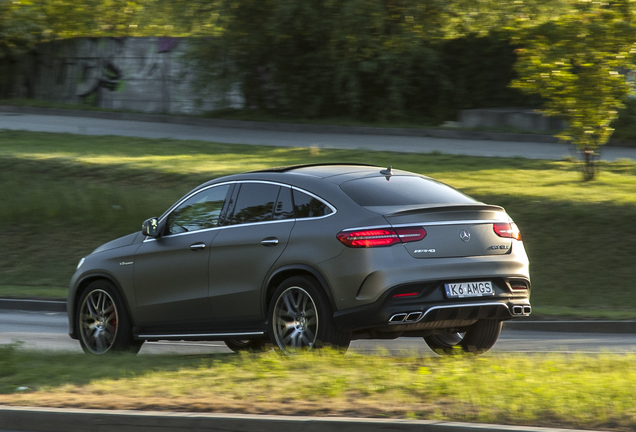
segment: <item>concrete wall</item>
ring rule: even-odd
[[[146,38],[83,38],[54,42],[42,46],[37,53],[21,61],[16,90],[12,96],[20,98],[29,98],[76,104],[84,103],[104,108],[130,110],[153,113],[199,114],[219,107],[217,98],[195,94],[191,88],[192,75],[181,57],[187,49],[187,39],[150,37]],[[237,91],[228,96],[232,106],[241,107],[243,102]]]
[[[459,125],[464,128],[512,128],[520,130],[547,132],[552,132],[561,130],[565,128],[564,122],[558,118],[545,116],[530,109],[506,108],[497,108],[493,109],[480,109],[462,110],[460,113],[460,120]]]

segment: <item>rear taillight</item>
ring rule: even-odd
[[[521,240],[521,234],[518,228],[515,223],[496,223],[492,225],[494,231],[499,237],[506,238],[510,238],[518,240]]]
[[[427,234],[426,229],[419,227],[411,228],[396,228],[395,231],[402,242],[405,243],[422,240]]]
[[[349,247],[369,247],[388,246],[401,242],[393,229],[374,229],[372,230],[362,230],[358,231],[342,232],[337,235],[337,238],[344,244]]]
[[[416,241],[423,239],[426,235],[426,231],[420,227],[411,227],[407,228],[400,228],[394,229],[390,228],[372,229],[341,232],[336,236],[343,244],[349,247],[359,248],[364,247],[375,247],[390,246],[397,243],[404,243]]]

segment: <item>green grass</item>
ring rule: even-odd
[[[27,286],[5,285],[0,285],[0,298],[15,298],[22,299],[26,298],[59,300],[66,299],[68,291],[68,287],[38,286]]]
[[[633,354],[565,355],[510,355],[460,356],[447,358],[367,356],[352,354],[342,356],[328,352],[282,357],[272,352],[258,355],[138,356],[112,356],[103,358],[78,354],[24,351],[11,346],[0,347],[0,404],[86,408],[258,413],[296,415],[384,417],[611,430],[633,430],[636,426],[636,411],[632,400],[636,390],[636,358]]]
[[[572,162],[418,154],[341,150],[284,148],[218,144],[204,142],[0,131],[0,217],[4,224],[0,234],[0,285],[21,287],[14,293],[5,288],[2,295],[26,295],[29,287],[63,287],[67,285],[79,259],[104,242],[137,230],[144,219],[158,215],[187,191],[208,179],[231,173],[299,163],[334,162],[368,163],[399,168],[429,175],[446,182],[485,202],[504,206],[521,228],[530,259],[533,284],[532,302],[539,313],[552,313],[562,307],[569,315],[624,319],[636,317],[636,291],[630,288],[636,278],[636,163],[629,161],[602,163],[598,180],[582,183],[578,165]]]

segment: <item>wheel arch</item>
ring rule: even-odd
[[[337,311],[331,287],[324,276],[316,269],[308,265],[302,264],[297,265],[289,265],[280,268],[270,275],[264,290],[264,296],[262,304],[263,312],[264,316],[267,316],[269,304],[277,287],[285,280],[291,277],[298,276],[310,276],[317,280],[326,296],[333,311]]]
[[[104,280],[110,282],[114,287],[124,304],[126,311],[131,322],[134,326],[134,320],[126,297],[123,293],[123,289],[116,279],[109,274],[100,272],[86,275],[77,282],[76,287],[69,302],[67,313],[69,316],[70,331],[69,333],[71,338],[78,339],[75,315],[80,297],[90,284],[99,280]]]

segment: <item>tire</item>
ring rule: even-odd
[[[109,281],[103,280],[91,282],[81,295],[76,312],[75,321],[82,349],[88,354],[101,355],[119,352],[128,352],[136,354],[140,349],[143,341],[134,340],[132,334],[132,325],[123,301],[117,290]]]
[[[268,339],[253,339],[251,340],[225,340],[224,342],[228,348],[237,353],[244,352],[260,352],[266,350]]]
[[[276,349],[285,354],[289,355],[299,350],[319,349],[328,346],[346,352],[351,340],[351,334],[339,331],[333,319],[333,311],[319,283],[313,278],[305,276],[294,276],[282,282],[276,290],[269,305],[268,320],[268,332],[271,342]]]
[[[497,341],[502,327],[502,322],[495,320],[480,320],[471,326],[463,333],[447,333],[428,336],[423,338],[430,348],[439,355],[447,355],[464,353],[479,354],[483,353],[491,349]]]

